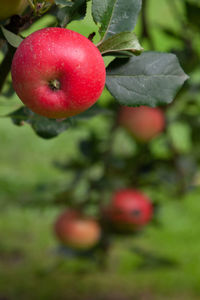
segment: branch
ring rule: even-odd
[[[2,62],[0,66],[0,94],[2,91],[2,89],[8,75],[10,71],[11,66],[13,57],[16,50],[16,49],[7,43],[7,51]],[[15,15],[11,17],[10,21],[7,26],[5,26],[6,29],[16,34],[18,34],[27,23],[29,25],[31,21],[31,16],[27,16],[21,17],[17,15]]]
[[[10,71],[12,61],[14,54],[16,50],[15,48],[10,45],[8,45],[7,53],[6,54],[0,66],[0,92],[1,92],[7,77]]]

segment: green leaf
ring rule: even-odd
[[[96,23],[100,23],[100,27],[99,31],[102,39],[105,40],[114,35],[121,32],[132,31],[136,24],[137,18],[141,8],[142,0],[92,0],[92,12],[93,18]]]
[[[111,37],[103,42],[99,45],[98,44],[98,48],[102,55],[118,55],[118,53],[125,56],[139,55],[143,50],[135,34],[130,32],[122,32]]]
[[[161,135],[156,138],[152,139],[151,143],[149,143],[150,150],[152,155],[156,158],[164,160],[167,159],[169,159],[172,154],[170,150],[167,136],[164,134],[162,135]]]
[[[169,137],[172,143],[174,148],[180,153],[185,154],[183,153],[188,153],[190,152],[192,148],[191,129],[188,123],[180,122],[176,121],[178,122],[173,123],[168,126],[167,131],[169,135]]]
[[[55,137],[70,127],[71,123],[70,119],[68,119],[61,121],[53,119],[49,119],[36,114],[26,107],[22,107],[8,115],[12,120],[14,124],[19,126],[24,124],[23,123],[25,122],[31,125],[31,126],[38,136],[43,137],[41,138],[49,139]]]
[[[77,0],[73,2],[73,5],[68,5],[58,9],[57,14],[57,18],[60,26],[63,27],[64,27],[72,21],[75,20],[79,20],[84,18],[86,14],[86,9],[87,7],[86,2],[88,1],[84,0]]]
[[[145,105],[154,107],[161,104],[166,104],[171,102],[180,88],[188,77],[181,68],[177,58],[174,54],[161,53],[157,52],[144,52],[139,56],[135,56],[125,59],[116,59],[108,66],[107,71],[106,85],[109,91],[116,99],[122,105],[132,106]]]
[[[68,129],[71,125],[75,125],[78,121],[87,119],[95,116],[99,114],[109,114],[109,116],[112,112],[106,109],[102,108],[96,104],[90,108],[82,113],[79,114],[73,117],[68,118],[63,120],[50,119],[39,115],[32,112],[29,108],[24,106],[13,112],[6,116],[11,118],[14,124],[18,126],[22,126],[25,122],[31,125],[31,126],[38,136],[39,136],[45,139],[49,139],[57,136],[64,131]]]
[[[21,37],[11,32],[6,29],[1,25],[0,27],[3,34],[6,39],[10,45],[16,48],[18,47],[23,40]]]

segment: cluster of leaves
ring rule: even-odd
[[[199,103],[199,85],[198,64],[200,57],[198,32],[199,30],[199,19],[195,17],[200,11],[200,6],[198,1],[186,0],[183,3],[185,13],[185,17],[179,12],[176,5],[169,3],[176,16],[179,23],[179,31],[174,31],[164,26],[161,27],[166,36],[166,38],[171,36],[177,40],[182,46],[176,49],[174,47],[170,50],[176,54],[183,67],[189,75],[190,79],[178,95],[172,105],[168,107],[167,111],[169,123],[165,137],[171,144],[171,156],[173,156],[179,176],[178,177],[181,182],[181,186],[182,192],[187,191],[198,185],[198,170],[200,158],[199,155],[199,114],[200,110]]]
[[[109,132],[105,141],[92,133],[88,139],[80,142],[79,149],[84,158],[76,161],[57,165],[60,169],[67,171],[73,171],[76,179],[73,183],[73,189],[70,185],[67,191],[57,197],[56,201],[70,205],[67,199],[74,199],[72,205],[77,202],[74,192],[81,183],[82,177],[87,183],[87,188],[83,193],[83,204],[92,203],[97,203],[99,199],[109,199],[111,191],[117,188],[131,186],[142,188],[155,186],[157,191],[162,188],[169,193],[177,193],[179,200],[181,195],[195,187],[198,183],[199,150],[200,146],[199,139],[200,122],[199,115],[199,81],[198,65],[200,52],[197,46],[198,21],[190,15],[193,8],[199,10],[199,3],[194,1],[184,1],[185,16],[184,18],[169,0],[170,5],[176,14],[181,30],[172,31],[167,25],[158,26],[166,36],[175,38],[183,46],[176,48],[172,48],[171,52],[175,53],[191,77],[187,84],[177,96],[174,102],[165,107],[166,123],[166,130],[158,137],[146,144],[137,143],[124,132],[116,124],[117,107],[113,106],[111,110],[114,112]],[[158,65],[154,65],[156,70],[161,69],[160,74],[166,72],[173,73],[173,67],[175,76],[167,80],[175,80],[177,74],[184,76],[178,66],[174,55],[155,52],[144,52],[143,54],[129,58],[117,58],[107,67],[107,86],[116,99],[120,93],[123,98],[122,104],[137,105],[142,88],[142,80],[138,80],[137,73],[139,68],[144,69],[143,62],[148,70],[149,61],[154,62],[154,58],[159,58]],[[159,88],[162,95],[162,100],[167,101],[169,94],[166,94],[161,82],[157,81],[157,90],[152,82],[148,83],[148,78],[145,78],[145,88],[149,87],[142,96],[154,105],[159,103],[159,98],[156,94]],[[129,87],[129,72],[135,72],[137,84],[138,94]],[[117,73],[118,67],[121,69],[117,76],[118,84],[113,83],[109,75]],[[129,91],[128,95],[122,85],[122,81]],[[168,61],[168,66],[165,70],[165,56]],[[132,101],[128,102],[130,94]],[[166,87],[171,85],[166,82]],[[150,67],[148,72],[153,71]],[[183,29],[187,27],[187,32]],[[148,36],[149,41],[152,36]],[[80,177],[79,169],[82,173]],[[130,84],[133,85],[133,79]],[[70,197],[67,196],[70,191]]]
[[[178,90],[188,77],[183,71],[175,55],[173,54],[154,52],[146,52],[142,53],[143,49],[140,44],[136,36],[133,32],[142,6],[142,0],[93,0],[91,9],[94,22],[98,25],[100,39],[97,45],[103,56],[112,56],[114,60],[109,65],[106,70],[107,77],[106,82],[106,87],[114,98],[122,105],[134,106],[143,105],[153,106],[162,105],[172,102]],[[32,5],[36,7],[32,12],[31,7],[28,11],[28,16],[24,17],[27,22],[16,29],[12,17],[9,24],[3,22],[1,28],[1,36],[8,41],[9,46],[7,51],[10,52],[10,48],[17,47],[22,39],[19,35],[24,26],[30,26],[33,22],[47,13],[56,16],[56,23],[52,25],[66,27],[71,21],[83,19],[88,8],[86,0],[76,0],[72,1],[60,0],[55,0],[55,4],[46,12],[41,5],[36,5],[42,1],[34,1]],[[46,126],[48,122],[45,118],[31,115],[31,121],[28,121],[39,135],[43,137],[53,137],[57,134],[68,128],[71,121],[58,122],[54,120],[49,121],[52,126]],[[21,121],[27,121],[30,117],[28,111],[19,110],[13,114],[17,114]],[[41,135],[39,129],[45,126],[47,131],[51,131]],[[7,71],[0,76],[7,75]],[[36,127],[36,123],[41,125]],[[19,117],[20,111],[22,113]]]
[[[172,54],[155,51],[144,51],[134,31],[142,5],[142,0],[93,0],[91,9],[93,20],[98,26],[98,33],[100,37],[97,46],[103,56],[112,56],[113,60],[106,69],[106,87],[115,100],[105,110],[97,104],[87,111],[75,117],[64,120],[55,120],[42,117],[23,107],[13,112],[8,115],[18,127],[27,122],[39,136],[47,139],[55,137],[72,126],[78,126],[80,119],[86,119],[99,114],[105,114],[105,122],[109,123],[110,127],[104,138],[95,132],[91,130],[88,137],[79,141],[79,158],[72,160],[70,159],[66,162],[56,161],[54,166],[61,170],[72,174],[72,180],[65,185],[65,190],[54,199],[57,204],[65,205],[83,209],[91,214],[98,215],[104,202],[109,201],[112,191],[121,187],[155,187],[157,192],[162,185],[174,191],[183,192],[190,188],[199,159],[199,131],[200,123],[198,115],[200,102],[197,101],[200,85],[193,80],[178,95],[174,103],[166,108],[167,127],[161,136],[147,144],[139,144],[117,125],[117,117],[118,105],[136,106],[140,105],[157,106],[171,103],[179,89],[188,77],[180,67],[179,60],[186,71],[193,76],[197,70],[200,53],[193,37],[197,34],[199,26],[198,13],[200,9],[198,2],[185,0],[186,20],[180,16],[181,32],[174,32],[165,25],[158,26],[166,36],[170,36],[181,42],[183,46],[178,49],[171,49]],[[55,0],[55,4],[43,15],[35,9],[35,16],[29,7],[28,13],[30,17],[27,23],[19,26],[17,30],[13,30],[12,18],[9,24],[2,22],[0,39],[7,40],[7,47],[4,48],[5,56],[11,53],[9,62],[11,65],[12,55],[22,39],[20,32],[28,25],[32,24],[38,17],[42,18],[46,14],[51,14],[56,17],[55,26],[66,27],[71,21],[83,19],[89,7],[86,0]],[[0,72],[0,76],[5,77],[6,72]],[[192,132],[189,124],[195,124]],[[152,263],[153,257],[148,260]],[[0,87],[3,80],[0,79]],[[94,35],[92,31],[90,37]],[[147,35],[147,39],[152,38]]]

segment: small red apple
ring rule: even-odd
[[[153,214],[153,206],[149,198],[144,194],[138,190],[134,189],[122,189],[117,191],[113,194],[111,202],[104,212],[104,215],[108,221],[112,223],[115,227],[119,229],[132,231],[137,230],[149,223],[152,218]]]
[[[61,243],[70,247],[78,250],[91,248],[97,244],[100,239],[101,234],[101,230],[100,226],[97,221],[91,218],[84,216],[79,212],[74,210],[67,210],[58,217],[55,223],[54,229],[57,237],[61,242]]]
[[[98,49],[90,40],[78,33],[68,29],[51,27],[39,30],[31,34],[21,43],[16,52],[13,59],[11,71],[14,89],[19,97],[25,105],[35,112],[46,117],[59,119],[73,116],[87,109],[95,103],[102,93],[105,83],[105,67],[103,59]]]
[[[119,111],[118,120],[120,125],[127,129],[136,139],[143,142],[147,142],[158,135],[158,134],[162,132],[165,126],[165,117],[163,111],[159,108],[154,108],[146,106],[134,107],[132,107],[122,106]]]

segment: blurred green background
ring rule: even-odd
[[[107,258],[107,269],[101,269],[93,260],[86,258],[72,259],[58,252],[58,243],[54,237],[53,226],[56,217],[62,208],[55,204],[54,200],[58,194],[63,192],[71,179],[71,172],[63,172],[55,167],[54,161],[69,161],[79,157],[78,144],[80,139],[87,138],[88,134],[92,130],[103,139],[110,124],[109,118],[102,115],[81,121],[79,126],[71,128],[52,140],[44,140],[36,135],[28,124],[18,127],[14,126],[10,119],[2,116],[22,106],[20,100],[14,95],[8,101],[4,96],[0,96],[1,117],[0,122],[0,136],[1,140],[0,157],[0,300],[23,299],[41,299],[58,300],[71,299],[96,300],[163,299],[200,299],[200,286],[199,282],[200,274],[200,227],[199,223],[200,209],[198,179],[198,163],[194,182],[184,195],[180,196],[173,192],[173,183],[165,188],[161,179],[156,187],[149,185],[143,187],[147,194],[160,204],[157,220],[158,225],[152,224],[140,235],[132,237],[128,236],[122,240],[120,236],[114,240]],[[183,41],[177,37],[183,29],[179,18],[186,19],[183,3],[179,1],[163,0],[148,0],[148,20],[154,47],[158,51],[183,50],[185,46]],[[175,136],[175,145],[182,145],[180,152],[184,155],[191,154],[194,147],[198,152],[198,137],[193,144],[192,135],[193,128],[186,118],[180,121],[180,117],[187,111],[191,117],[195,116],[199,123],[198,110],[199,95],[190,90],[178,96],[178,100],[167,111],[168,120],[184,123],[177,138],[176,130],[171,136]],[[89,12],[83,21],[74,21],[67,27],[87,36],[97,28]],[[45,16],[22,34],[25,36],[36,30],[52,23],[55,18],[51,16]],[[151,144],[151,148],[161,157],[163,152],[160,146],[165,138],[164,134]],[[192,82],[199,83],[200,77],[200,71],[194,67],[189,73]],[[105,90],[98,103],[105,107],[109,96]],[[195,30],[192,36],[195,48],[199,50],[200,40]],[[151,43],[145,38],[142,43],[145,50],[151,49]],[[141,19],[136,27],[136,32],[140,37],[141,31]]]

